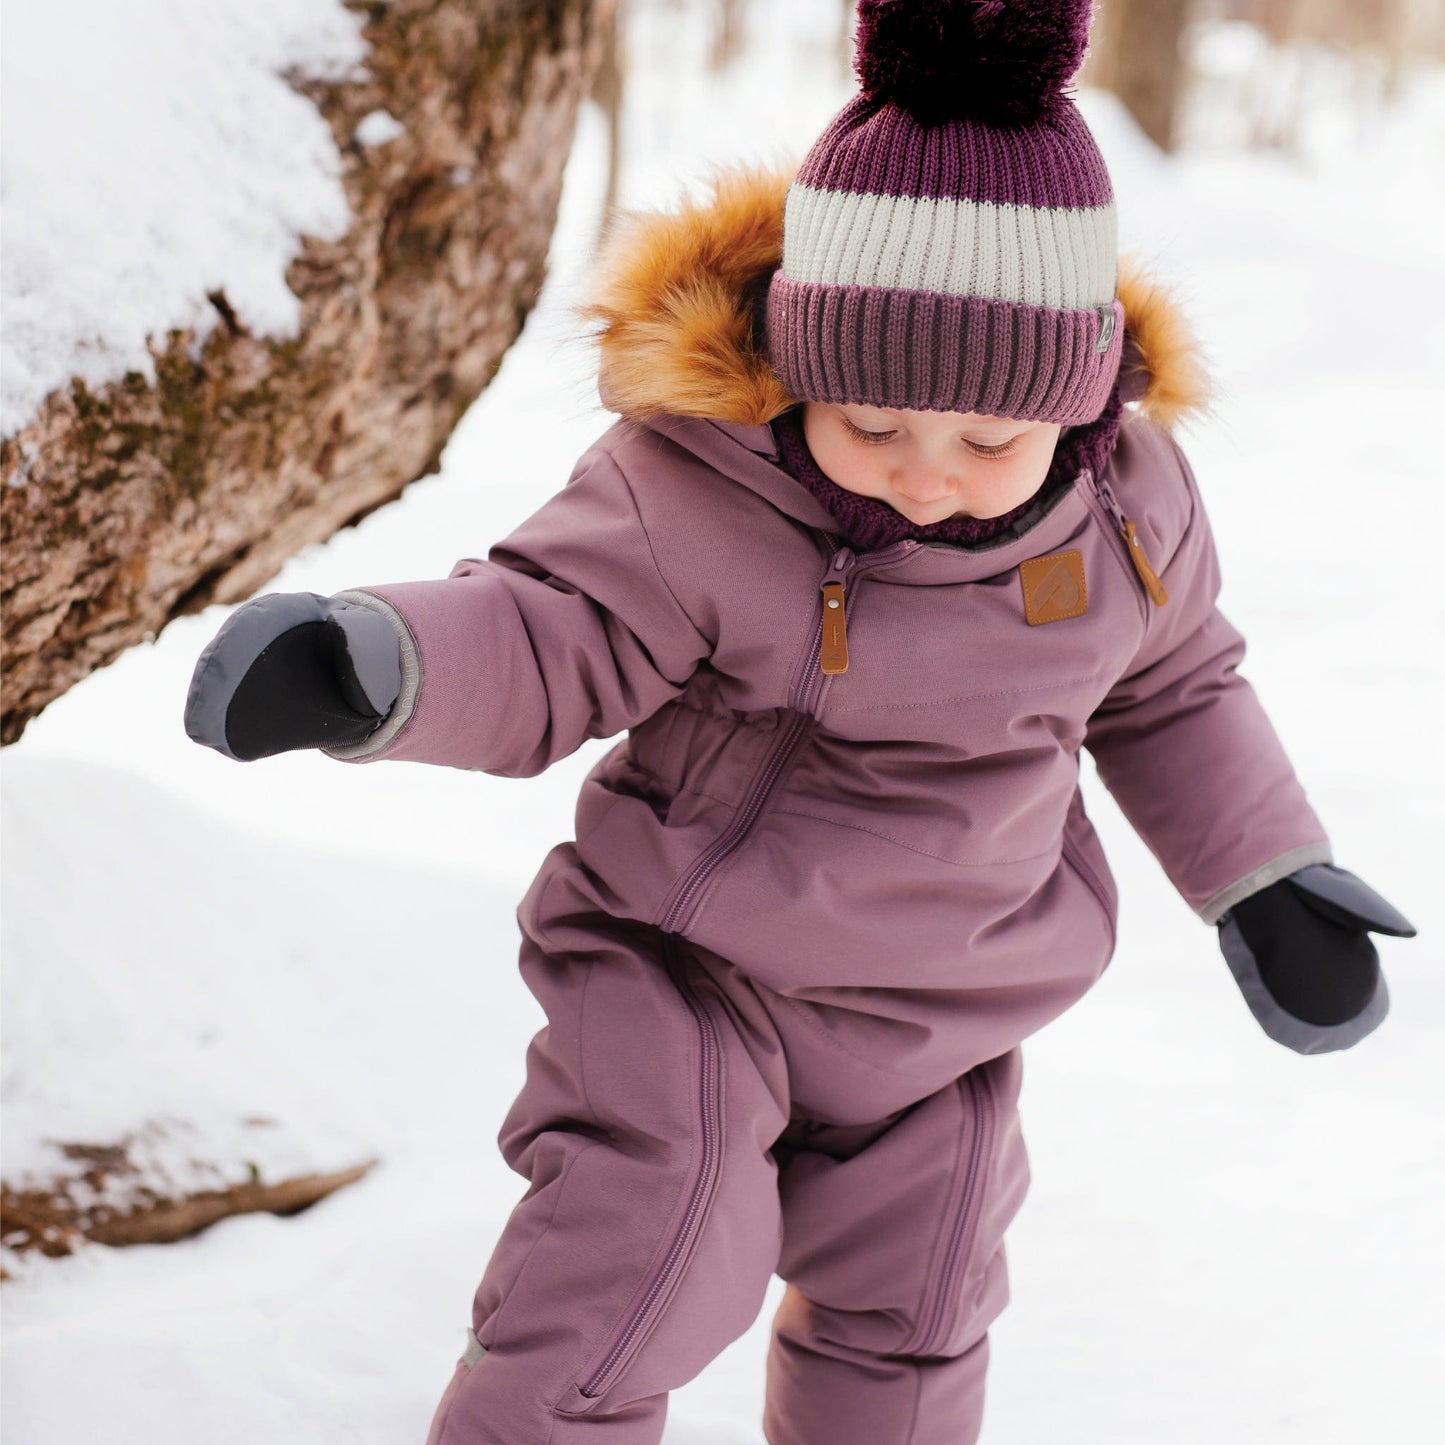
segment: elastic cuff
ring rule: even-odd
[[[322,748],[323,753],[335,759],[352,762],[364,762],[379,758],[395,740],[410,720],[420,692],[421,672],[419,653],[415,640],[401,614],[384,599],[363,590],[350,590],[335,594],[336,599],[368,608],[386,618],[395,631],[400,648],[401,686],[397,700],[381,726],[358,743]]]
[[[1307,865],[1333,862],[1331,846],[1328,840],[1319,840],[1290,850],[1270,860],[1220,891],[1195,910],[1206,924],[1213,925],[1236,903]]]

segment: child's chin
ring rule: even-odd
[[[895,506],[895,510],[913,524],[919,526],[927,526],[936,525],[942,522],[973,517],[972,513],[961,510],[938,514],[931,514],[923,516],[912,515]]]

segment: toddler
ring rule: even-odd
[[[477,1289],[466,1347],[432,1421],[429,1445],[657,1445],[669,1396],[750,1326],[775,1271],[787,1284],[768,1351],[764,1432],[771,1445],[968,1445],[980,1431],[988,1329],[1007,1296],[1002,1239],[1028,1184],[1017,1114],[1021,1041],[1084,995],[1114,950],[1116,889],[1077,787],[1081,747],[1183,897],[1218,937],[1248,1005],[1269,1036],[1305,1054],[1351,1046],[1383,1019],[1387,997],[1369,932],[1412,934],[1402,915],[1342,867],[1239,663],[1244,640],[1217,609],[1217,560],[1198,486],[1169,426],[1204,399],[1198,364],[1169,298],[1118,263],[1111,181],[1065,85],[1084,53],[1088,1],[861,3],[855,96],[790,175],[745,167],[719,176],[711,198],[616,229],[583,317],[599,323],[599,392],[619,418],[581,457],[565,487],[508,536],[443,580],[259,598],[236,611],[198,662],[186,710],[190,736],[242,761],[309,746],[346,760],[409,759],[515,777],[536,775],[588,739],[628,734],[591,769],[577,803],[575,838],[553,847],[518,908],[522,975],[547,1015],[498,1140],[507,1163],[528,1180]]]

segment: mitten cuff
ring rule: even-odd
[[[399,695],[382,725],[360,742],[321,749],[329,756],[342,761],[363,762],[382,756],[411,719],[420,690],[421,670],[418,648],[406,622],[395,608],[378,596],[362,590],[347,590],[334,595],[336,600],[365,607],[379,614],[389,622],[396,634],[400,652],[401,682]]]
[[[1326,838],[1291,849],[1270,860],[1215,894],[1197,909],[1198,916],[1207,924],[1213,926],[1235,904],[1277,881],[1310,864],[1333,862],[1331,845]]]

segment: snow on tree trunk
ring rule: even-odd
[[[75,682],[184,613],[251,595],[297,550],[355,522],[431,471],[458,419],[495,373],[539,293],[580,100],[588,92],[617,0],[396,0],[390,4],[345,3],[368,18],[366,72],[343,81],[293,81],[317,105],[338,143],[353,224],[341,242],[307,240],[286,275],[303,317],[295,339],[250,335],[220,290],[208,297],[220,320],[200,347],[189,331],[151,338],[155,382],[136,373],[94,390],[78,379],[49,395],[22,429],[0,441],[0,541],[4,541],[2,742],[15,741],[31,718]]]

